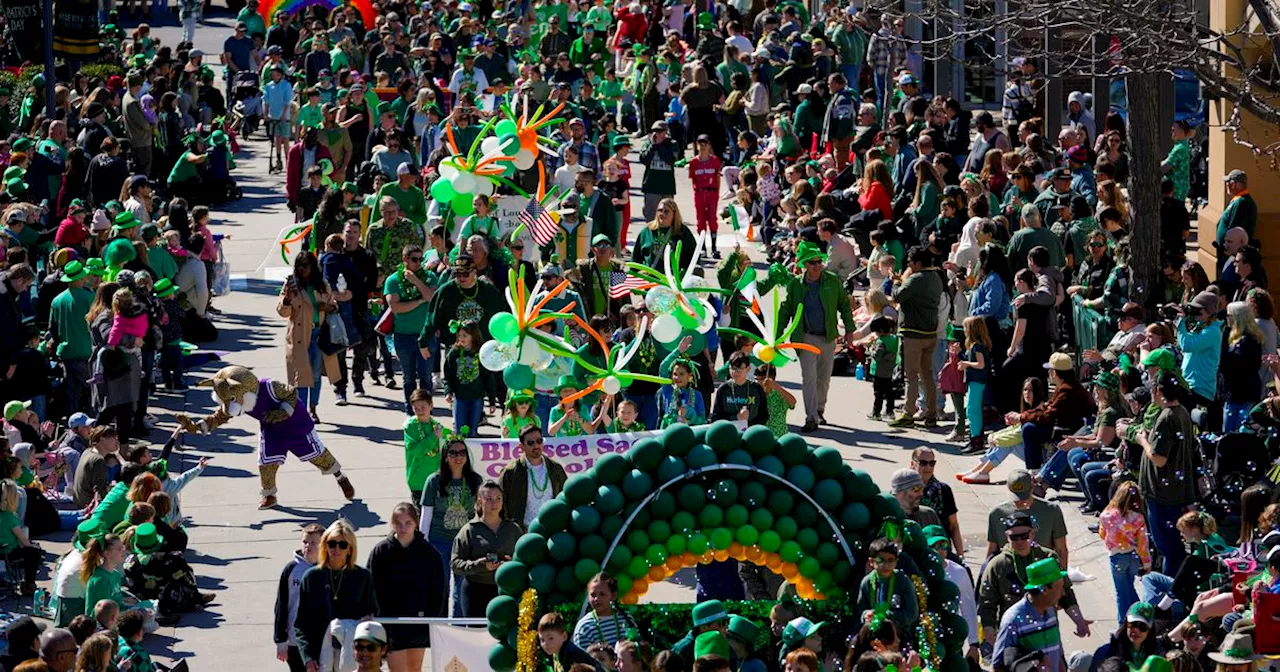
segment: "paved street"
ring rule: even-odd
[[[186,616],[178,628],[165,628],[148,640],[162,658],[191,658],[192,670],[264,670],[274,655],[271,633],[276,585],[283,563],[293,554],[300,525],[315,521],[326,524],[340,516],[349,519],[358,530],[361,563],[374,542],[387,533],[388,513],[394,504],[406,498],[401,441],[401,392],[371,386],[370,396],[342,409],[333,405],[332,390],[327,385],[319,407],[321,439],[334,451],[357,489],[357,500],[347,504],[331,478],[321,476],[313,467],[291,460],[280,472],[280,508],[264,512],[257,511],[256,425],[247,418],[234,420],[212,437],[191,437],[177,459],[189,467],[201,456],[209,456],[209,468],[183,494],[183,510],[190,518],[191,560],[203,589],[216,591],[219,597],[208,612]],[[237,176],[246,198],[215,216],[214,231],[231,237],[223,243],[233,273],[247,276],[244,286],[214,302],[225,314],[216,321],[221,334],[213,349],[225,352],[225,361],[251,367],[260,376],[284,376],[283,322],[273,311],[280,277],[272,268],[282,266],[277,251],[268,248],[281,228],[292,222],[284,203],[282,178],[266,175],[265,141],[255,140],[237,156]],[[938,441],[946,433],[901,432],[865,418],[872,398],[870,384],[843,377],[833,383],[827,416],[834,424],[813,435],[813,442],[838,446],[846,460],[869,472],[884,487],[893,471],[908,464],[910,450],[931,443],[939,453],[938,475],[954,486],[972,569],[976,576],[981,559],[988,510],[1009,495],[1002,486],[973,487],[957,483],[951,475],[975,464],[976,458],[958,457],[956,447]],[[1098,579],[1076,589],[1086,615],[1097,622],[1087,649],[1099,646],[1114,627],[1114,597],[1104,547],[1087,529],[1073,502],[1063,504],[1070,532],[1072,564]],[[212,409],[208,391],[193,389],[184,395],[161,396],[156,414],[171,429],[173,412],[201,413]],[[231,22],[224,12],[198,30],[196,45],[211,55],[218,54]],[[649,600],[691,601],[692,589],[668,583],[649,591]],[[682,175],[679,201],[686,220],[692,220],[692,187]],[[782,370],[781,381],[800,397],[798,365]],[[167,45],[179,42],[177,26],[156,26],[153,33]],[[1063,633],[1068,650],[1081,647],[1064,620]],[[796,408],[789,419],[797,428],[803,421],[803,409]],[[210,366],[189,376],[189,383],[217,369]],[[61,553],[67,545],[45,543],[46,548]],[[161,442],[165,436],[157,431],[151,439]],[[995,474],[1001,481],[1010,465]]]

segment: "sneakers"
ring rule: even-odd
[[[938,426],[938,422],[936,418],[930,418],[926,417],[922,422],[922,426],[926,429],[936,429]]]
[[[961,475],[960,479],[963,483],[970,484],[990,484],[990,474],[974,473],[970,474]]]
[[[944,439],[947,442],[961,442],[967,438],[967,432],[965,428],[957,427]]]
[[[360,388],[356,388],[354,391],[354,396],[357,398],[366,398],[367,395],[364,389]]]
[[[385,383],[385,388],[391,390],[395,390],[399,389],[398,385],[393,377],[389,377]]]
[[[347,406],[348,402],[345,394],[335,394],[336,398],[335,403],[336,406]]]
[[[309,410],[310,417],[314,423],[319,423],[320,421],[317,411],[316,407],[311,407]]]
[[[376,386],[382,386],[383,384],[379,377],[375,374],[370,373],[370,377],[371,383]]]
[[[266,495],[260,500],[259,509],[260,510],[270,509],[276,507],[278,503],[276,496],[272,495]]]
[[[877,421],[881,421],[883,417],[879,414],[875,413],[868,413],[865,417],[870,420]]]
[[[803,433],[811,433],[815,431],[820,427],[817,421],[813,419],[808,419],[802,427],[800,431]]]
[[[355,495],[355,491],[353,486],[349,480],[345,475],[341,475],[336,479],[338,484],[340,487],[345,498],[349,501],[353,500]]]
[[[913,428],[915,424],[915,421],[913,417],[903,414],[888,423],[890,427],[899,428]]]

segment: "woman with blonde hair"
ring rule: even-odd
[[[319,563],[304,574],[299,591],[298,611],[294,626],[295,638],[304,664],[318,664],[330,623],[333,619],[359,621],[374,617],[378,611],[371,572],[356,565],[357,541],[354,529],[346,520],[340,519],[331,524],[320,537]]]
[[[881,213],[882,220],[891,220],[893,213],[892,203],[893,185],[891,176],[887,165],[884,161],[878,159],[867,162],[860,187],[859,204],[864,211],[877,210]]]
[[[115,651],[116,643],[109,634],[104,632],[92,635],[81,644],[75,666],[75,672],[109,672],[111,668],[111,661]]]
[[[697,242],[693,233],[684,223],[677,204],[674,198],[664,198],[659,202],[654,219],[639,232],[632,254],[632,261],[657,268],[663,268],[667,248],[674,252],[678,243],[681,250],[680,258],[672,260],[675,267],[688,268]]]
[[[1220,365],[1220,370],[1228,372],[1259,371],[1261,366],[1263,334],[1257,323],[1253,308],[1248,302],[1236,301],[1227,306],[1227,325],[1229,329],[1227,344]],[[1252,408],[1262,397],[1262,380],[1256,375],[1228,375],[1223,377],[1221,397],[1224,402],[1223,433],[1239,432],[1244,425]]]
[[[17,514],[19,506],[20,488],[13,480],[5,479],[0,485],[0,554],[6,558],[7,562],[23,568],[22,595],[27,596],[34,594],[36,584],[35,580],[41,563],[42,553],[39,547],[32,544],[22,520]]]
[[[1102,180],[1097,184],[1098,200],[1095,212],[1099,214],[1107,207],[1113,207],[1120,212],[1122,226],[1129,226],[1129,211],[1128,202],[1118,183],[1112,180]]]

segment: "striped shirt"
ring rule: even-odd
[[[584,617],[577,622],[572,637],[573,643],[584,650],[588,649],[591,645],[600,642],[612,646],[621,640],[626,639],[626,630],[634,625],[634,621],[625,613],[615,610],[614,615],[599,617],[593,611],[589,611]]]
[[[1003,669],[1004,651],[1011,648],[1016,649],[1020,656],[1036,651],[1045,653],[1040,669],[1058,670],[1063,668],[1063,658],[1056,606],[1051,606],[1043,615],[1031,604],[1031,595],[1028,595],[1008,608],[1001,619],[997,635],[992,659],[997,662],[997,669]]]

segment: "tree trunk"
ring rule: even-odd
[[[1160,246],[1160,184],[1163,177],[1160,168],[1163,157],[1160,153],[1160,134],[1169,130],[1161,127],[1159,75],[1149,73],[1129,74],[1126,78],[1128,105],[1128,141],[1130,156],[1130,174],[1128,188],[1131,224],[1130,233],[1131,266],[1133,273],[1131,300],[1145,307],[1156,286],[1157,274],[1161,271]]]

